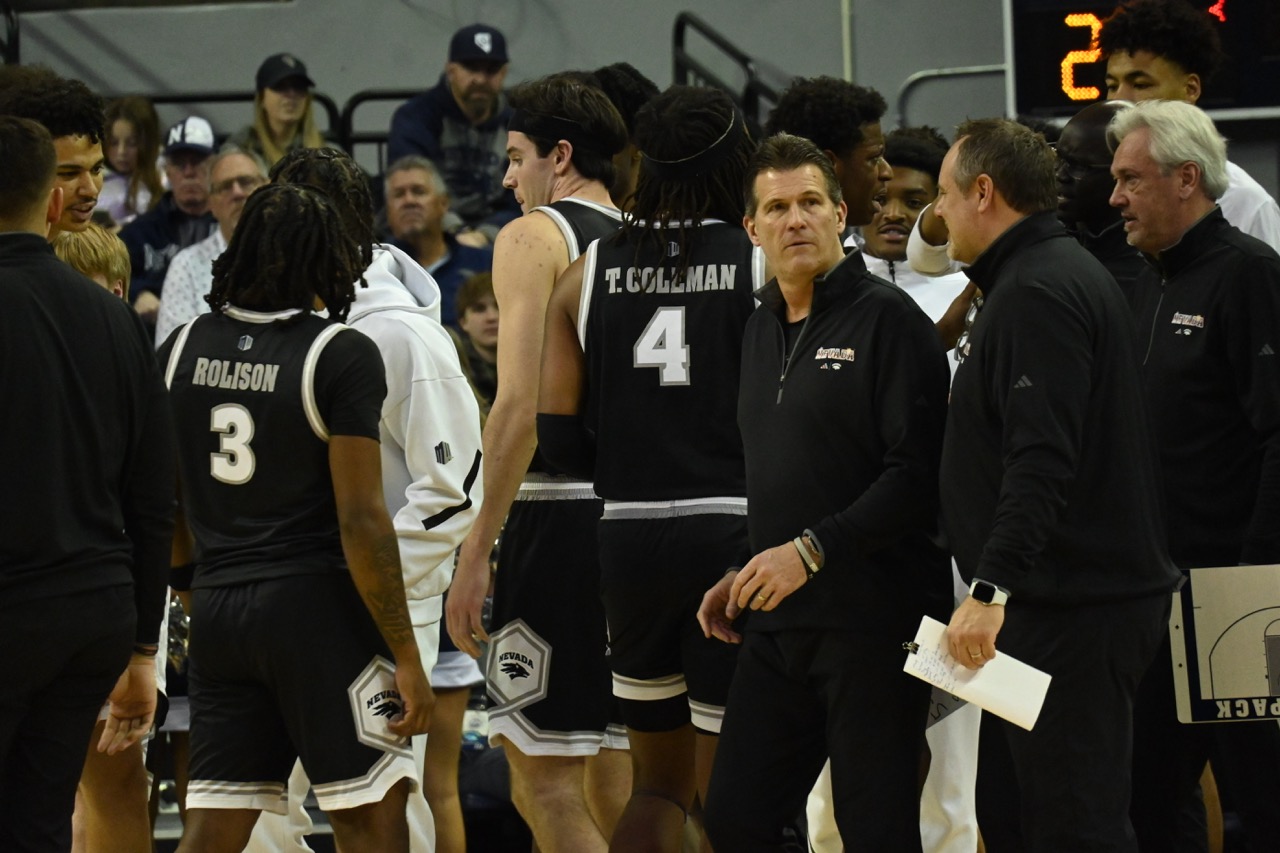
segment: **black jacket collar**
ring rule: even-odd
[[[999,278],[1002,269],[1012,257],[1031,245],[1057,237],[1069,237],[1054,211],[1043,211],[1028,215],[1011,226],[980,254],[978,258],[967,268],[966,274],[983,292],[984,296],[989,297]]]
[[[825,273],[814,279],[813,296],[810,314],[818,314],[844,294],[854,289],[857,284],[869,274],[860,251],[855,248],[846,249],[845,257]],[[756,292],[756,297],[775,314],[785,309],[785,301],[776,278],[773,278]]]
[[[1213,210],[1208,213],[1186,231],[1178,242],[1155,256],[1143,254],[1144,258],[1158,271],[1163,279],[1172,278],[1196,262],[1209,246],[1216,242],[1223,230],[1231,227],[1223,215],[1220,208],[1215,206]]]

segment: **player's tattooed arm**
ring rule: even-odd
[[[364,437],[335,435],[330,438],[329,460],[343,548],[354,585],[391,651],[396,663],[395,679],[403,707],[401,715],[387,724],[393,734],[407,736],[426,732],[435,700],[415,639],[407,603],[397,541],[393,525],[386,508],[381,481],[381,461],[378,441]]]
[[[331,437],[329,452],[331,473],[343,547],[353,582],[376,624],[398,661],[403,656],[418,656],[409,615],[397,542],[393,526],[385,505],[381,481],[381,462],[378,442],[370,438],[336,435]]]
[[[370,578],[371,586],[361,587],[357,584],[365,603],[388,646],[395,650],[414,639],[411,620],[408,611],[397,541],[394,531],[379,537],[373,545]]]

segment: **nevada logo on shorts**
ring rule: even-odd
[[[396,685],[394,664],[380,656],[375,656],[348,688],[349,699],[359,741],[369,747],[380,750],[407,754],[409,750],[409,739],[392,734],[387,726],[388,721],[400,714],[403,708],[401,697]]]
[[[504,707],[523,707],[545,698],[552,651],[550,646],[521,620],[514,620],[492,635],[490,643],[487,679],[490,690]]]

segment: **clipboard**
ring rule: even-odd
[[[1181,723],[1228,722],[1280,718],[1280,565],[1250,565],[1190,569],[1187,582],[1173,596],[1169,627],[1177,717]]]
[[[903,645],[908,652],[903,668],[905,672],[923,680],[948,693],[970,702],[1027,730],[1032,730],[1042,707],[1051,679],[1050,675],[1002,653],[977,670],[967,669],[950,655],[945,637],[946,625],[925,615],[922,620],[914,641]]]

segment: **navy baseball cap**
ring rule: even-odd
[[[506,41],[502,33],[493,27],[481,24],[474,24],[458,30],[453,36],[450,43],[448,61],[454,62],[485,61],[506,64],[508,60]]]
[[[208,121],[198,116],[190,116],[172,126],[167,133],[164,154],[168,156],[180,151],[192,151],[205,156],[214,154],[215,139],[212,128]]]
[[[308,76],[305,64],[300,60],[291,54],[281,53],[268,57],[260,66],[256,75],[256,89],[260,91],[266,88],[271,88],[288,79],[300,79],[309,88],[315,87],[315,82]]]

